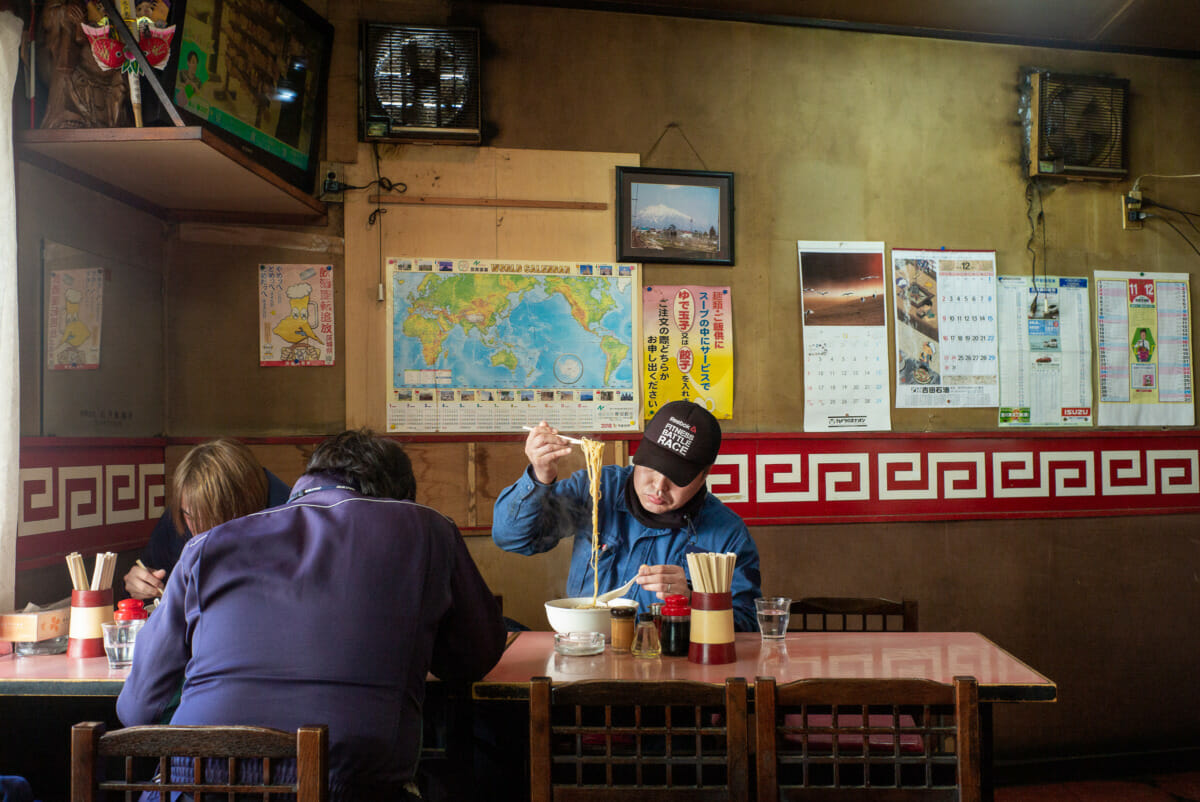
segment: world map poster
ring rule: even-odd
[[[389,387],[386,428],[393,432],[513,432],[544,420],[564,432],[638,430],[640,403],[640,276],[636,264],[388,257]]]

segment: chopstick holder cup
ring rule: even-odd
[[[102,590],[73,590],[71,594],[71,614],[68,637],[67,657],[80,658],[105,657],[101,623],[113,621],[113,591],[110,587]]]
[[[690,662],[701,664],[724,664],[736,662],[732,592],[707,593],[694,591],[691,595],[691,621],[688,657]]]

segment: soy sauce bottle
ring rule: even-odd
[[[666,598],[662,611],[662,634],[661,643],[663,656],[688,656],[690,641],[690,610],[686,597],[682,595],[671,595]]]

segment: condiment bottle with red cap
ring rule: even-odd
[[[144,601],[137,599],[129,598],[120,601],[113,615],[114,621],[119,621],[146,620],[148,615],[144,607]]]
[[[662,654],[668,656],[688,656],[690,642],[690,610],[687,599],[684,595],[676,594],[666,597],[662,612]]]

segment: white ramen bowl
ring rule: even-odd
[[[607,638],[610,634],[611,608],[619,606],[636,607],[638,603],[631,599],[616,599],[609,602],[603,607],[588,609],[579,609],[583,606],[592,604],[592,596],[552,600],[545,603],[547,618],[551,627],[558,633],[581,632],[600,632]]]

